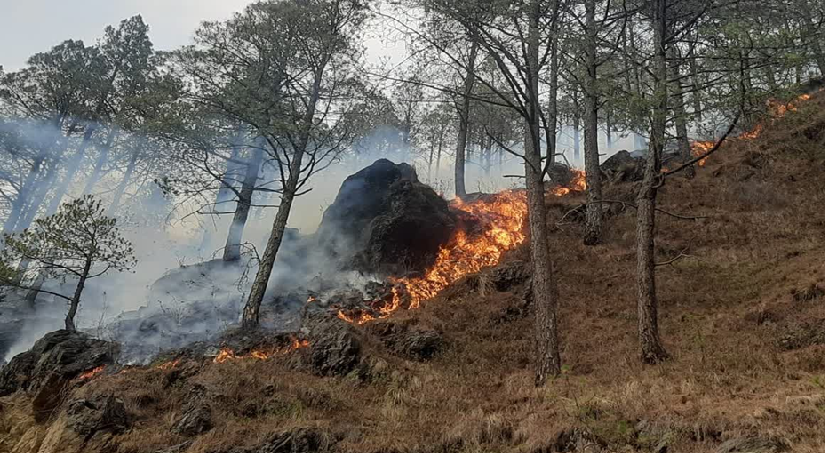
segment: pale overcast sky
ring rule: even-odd
[[[193,32],[201,21],[229,18],[233,12],[241,10],[251,0],[31,0],[0,0],[0,63],[7,71],[20,68],[31,54],[45,50],[67,39],[81,39],[90,44],[100,37],[106,25],[117,25],[121,20],[140,13],[151,28],[151,37],[157,49],[166,50],[188,43]]]
[[[67,39],[81,39],[89,45],[102,36],[106,25],[117,25],[121,20],[140,13],[150,27],[151,38],[157,50],[169,50],[190,42],[191,36],[201,21],[227,19],[235,12],[243,9],[251,0],[18,0],[0,0],[0,64],[7,72],[21,68],[33,53],[44,51]],[[405,52],[403,42],[383,42],[382,31],[374,30],[367,36],[368,58],[374,62],[381,57],[388,57],[397,62]]]

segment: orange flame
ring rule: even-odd
[[[550,193],[555,196],[560,197],[567,195],[573,192],[581,192],[585,191],[587,187],[586,182],[586,172],[578,170],[572,169],[574,176],[570,183],[566,186],[562,186],[549,189]]]
[[[177,367],[181,361],[181,359],[180,358],[175,360],[161,364],[158,365],[154,368],[161,370],[168,370],[173,369]]]
[[[419,308],[422,301],[431,299],[449,285],[454,283],[463,277],[499,263],[504,253],[523,243],[526,238],[523,227],[528,214],[525,191],[508,190],[503,192],[473,201],[467,202],[457,199],[451,203],[451,207],[481,222],[481,234],[471,234],[460,228],[448,245],[441,248],[434,264],[423,277],[393,278],[389,280],[396,285],[392,290],[392,300],[377,308],[377,315],[365,312],[346,312],[340,309],[337,316],[348,323],[363,324],[379,319],[387,318],[404,305],[404,297],[409,296],[409,309]],[[573,170],[575,175],[569,186],[548,189],[548,193],[559,197],[575,192],[580,192],[586,190],[586,175],[584,171]]]
[[[311,346],[307,340],[300,340],[294,337],[289,345],[281,348],[258,349],[254,349],[247,355],[237,355],[233,349],[229,348],[221,348],[217,356],[213,359],[213,363],[217,363],[221,364],[234,360],[253,359],[263,361],[275,356],[285,355],[295,350]]]
[[[771,122],[783,117],[790,112],[797,112],[799,104],[811,100],[811,95],[806,93],[789,102],[785,103],[775,100],[768,100],[768,108],[771,118]],[[691,152],[694,157],[702,157],[716,144],[712,141],[693,141],[691,144]],[[755,125],[752,130],[741,133],[737,138],[740,140],[752,140],[758,138],[764,130],[764,125],[760,123]],[[706,164],[707,158],[703,158],[697,163],[700,167]]]
[[[706,155],[715,145],[715,141],[693,141],[691,144],[691,154],[695,157],[701,157]],[[701,167],[705,166],[707,160],[707,156],[698,161],[698,165]]]
[[[90,380],[99,375],[104,371],[105,367],[105,365],[101,365],[78,376],[79,381],[80,380]]]

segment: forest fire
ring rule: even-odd
[[[172,361],[160,364],[156,366],[156,369],[162,370],[164,371],[176,368],[179,364],[181,361],[181,359],[177,359]]]
[[[365,312],[352,313],[339,310],[338,317],[347,322],[355,324],[364,324],[371,321],[388,317],[402,306],[408,306],[412,309],[419,308],[421,302],[432,298],[449,285],[470,274],[476,273],[485,268],[497,265],[505,252],[525,242],[524,224],[527,218],[526,191],[509,190],[473,201],[463,202],[457,199],[451,205],[453,209],[457,210],[480,223],[480,233],[472,233],[462,229],[458,230],[450,244],[441,249],[435,263],[423,277],[393,278],[390,282],[396,285],[392,290],[392,299],[375,308],[378,316]],[[581,192],[586,189],[585,172],[573,169],[574,177],[568,186],[548,189],[548,193],[560,197],[568,194]]]
[[[262,361],[273,357],[285,355],[298,349],[309,347],[310,343],[306,340],[300,340],[294,337],[290,344],[284,347],[261,348],[252,350],[249,354],[241,355],[237,354],[233,349],[225,347],[221,348],[217,356],[213,359],[213,363],[223,364],[229,361],[251,359]]]
[[[559,197],[565,196],[573,192],[582,192],[587,189],[586,180],[586,172],[580,170],[570,169],[574,176],[570,183],[566,186],[562,186],[549,189],[549,192],[553,195]]]
[[[691,144],[691,154],[695,157],[701,157],[708,153],[712,149],[716,142],[710,141],[693,141]],[[707,160],[707,156],[698,161],[698,165],[701,167],[705,166]]]
[[[77,379],[82,380],[90,380],[99,375],[105,370],[105,365],[101,365],[80,375],[79,375]]]
[[[789,112],[797,112],[799,104],[811,100],[811,95],[806,93],[799,96],[795,99],[786,103],[775,100],[770,100],[767,102],[768,106],[768,110],[772,121],[782,118]],[[712,141],[691,141],[691,152],[694,157],[701,157],[708,153],[716,143]],[[764,130],[764,124],[758,123],[750,130],[742,133],[736,138],[740,140],[752,140],[758,138]],[[700,167],[706,165],[707,157],[701,159],[698,163]]]

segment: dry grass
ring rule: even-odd
[[[554,230],[552,247],[558,270],[564,374],[543,389],[533,388],[531,372],[532,318],[502,316],[521,301],[517,294],[492,292],[483,278],[468,279],[418,310],[399,314],[397,319],[442,330],[449,348],[429,363],[405,362],[372,344],[370,352],[389,361],[387,376],[368,383],[349,378],[324,379],[293,371],[279,360],[207,364],[189,379],[170,383],[165,370],[138,370],[99,379],[79,390],[79,394],[112,393],[121,396],[138,419],[135,428],[116,439],[118,452],[149,452],[185,441],[169,431],[191,385],[205,386],[214,410],[215,429],[195,440],[188,452],[205,453],[254,445],[272,433],[295,427],[317,427],[327,430],[345,450],[363,452],[544,452],[562,429],[585,428],[610,445],[610,451],[649,451],[665,436],[679,453],[711,452],[723,439],[744,435],[774,436],[789,440],[797,452],[825,452],[825,404],[825,344],[788,350],[777,343],[784,333],[806,321],[825,320],[825,299],[794,300],[793,291],[824,283],[825,165],[825,97],[820,96],[751,142],[729,142],[692,181],[675,177],[661,190],[661,207],[668,211],[709,217],[695,222],[659,215],[657,253],[662,262],[684,251],[690,256],[658,270],[662,340],[674,360],[658,366],[642,366],[636,358],[634,216],[630,211],[608,220],[605,245],[583,247],[580,225],[562,225]],[[626,195],[631,187],[613,187],[608,199]],[[4,409],[0,427],[19,426],[9,421],[12,411]],[[516,250],[511,258],[525,258],[525,250]],[[582,200],[566,199],[571,208]],[[6,429],[2,435],[23,435]],[[2,400],[7,409],[15,400]]]

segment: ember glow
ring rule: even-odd
[[[106,365],[102,365],[84,373],[79,376],[78,377],[79,380],[90,380],[99,375],[104,371]]]
[[[353,313],[339,310],[338,317],[347,322],[355,324],[364,324],[373,320],[386,318],[403,306],[413,309],[420,307],[421,302],[432,298],[449,285],[468,275],[499,264],[504,253],[522,244],[526,239],[524,226],[528,213],[525,191],[509,190],[468,202],[455,199],[450,206],[461,215],[480,223],[478,232],[469,232],[465,229],[459,229],[449,244],[441,249],[435,263],[423,277],[403,278],[393,278],[392,300],[374,303],[375,314],[364,312]],[[547,193],[559,197],[574,193],[586,190],[585,172],[574,170],[574,178],[568,186],[549,189]]]
[[[177,359],[172,361],[160,364],[156,366],[156,369],[163,370],[165,371],[168,370],[176,368],[179,364],[181,360],[182,359]]]
[[[774,121],[783,117],[790,112],[796,112],[800,104],[811,99],[811,95],[806,93],[801,95],[792,101],[786,103],[775,100],[768,100],[768,110],[771,117],[770,121]],[[713,141],[693,141],[691,144],[691,152],[694,157],[701,157],[705,155],[712,149],[715,144]],[[740,140],[753,140],[760,136],[764,129],[764,125],[760,122],[750,130],[742,133],[736,138]],[[706,157],[697,162],[700,167],[706,164],[707,159]]]
[[[230,348],[221,348],[218,354],[213,361],[215,363],[225,363],[231,361],[238,360],[251,359],[263,361],[276,356],[283,356],[295,350],[308,347],[310,343],[306,340],[300,340],[293,338],[289,346],[278,348],[265,348],[255,349],[246,355],[237,355],[234,350]]]
[[[555,196],[560,197],[570,194],[572,192],[582,192],[586,190],[586,172],[574,169],[572,170],[574,176],[568,186],[561,186],[549,189],[549,193]]]
[[[691,154],[695,157],[700,157],[704,156],[712,149],[716,142],[710,141],[693,141],[691,144]],[[698,161],[698,165],[701,167],[705,166],[707,160],[707,156]]]

